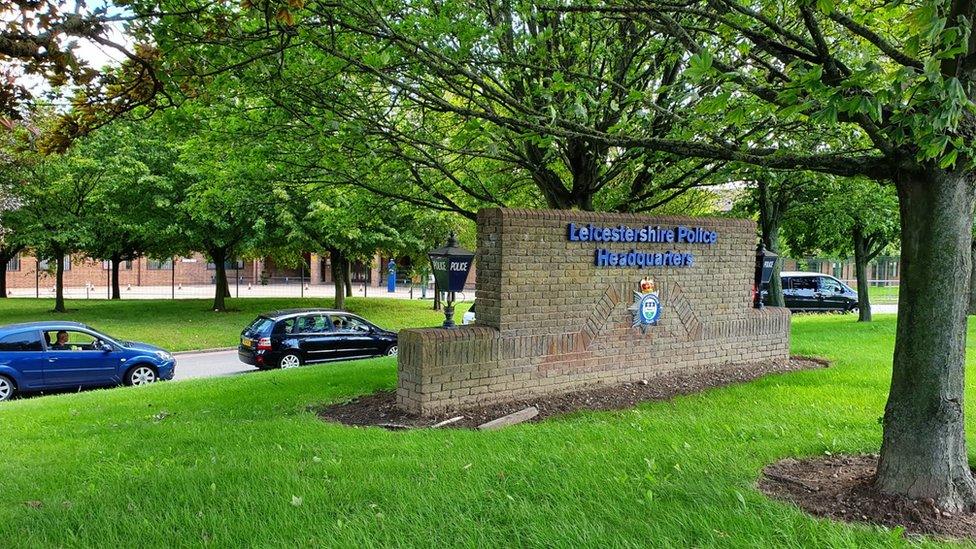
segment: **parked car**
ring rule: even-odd
[[[73,322],[36,322],[0,326],[0,401],[8,400],[17,393],[46,390],[118,385],[142,385],[161,380],[171,380],[175,373],[175,359],[172,354],[158,347],[144,343],[124,341],[108,336],[84,324]]]
[[[785,271],[780,274],[783,290],[785,306],[792,311],[829,311],[850,312],[858,308],[858,299],[857,292],[833,276],[812,272],[801,272]]]
[[[475,308],[476,304],[472,303],[471,307],[462,316],[462,325],[467,325],[474,324],[476,319],[476,315]]]
[[[397,333],[380,328],[359,316],[342,311],[319,309],[296,309],[273,312],[261,315],[242,331],[239,348],[239,359],[244,363],[263,369],[297,367],[305,364],[381,356],[397,356]]]

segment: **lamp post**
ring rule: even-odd
[[[454,319],[454,308],[455,292],[463,290],[475,254],[458,246],[456,234],[452,231],[447,241],[446,246],[432,250],[428,253],[435,279],[435,291],[447,291],[447,303],[444,309],[445,317],[443,327],[449,329],[457,328]]]
[[[778,255],[768,250],[761,243],[757,245],[755,270],[754,289],[754,307],[758,309],[764,309],[762,294],[763,286],[770,282],[774,268],[775,262],[778,257]]]

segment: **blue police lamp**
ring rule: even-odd
[[[435,279],[435,291],[442,291],[447,292],[447,302],[444,309],[445,317],[443,327],[449,329],[457,328],[454,319],[454,310],[455,292],[463,290],[475,256],[474,252],[459,247],[455,233],[451,232],[445,246],[433,250],[428,253]]]

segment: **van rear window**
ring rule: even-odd
[[[253,333],[266,333],[268,330],[275,322],[270,319],[259,316],[247,329]]]

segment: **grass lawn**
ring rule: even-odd
[[[0,543],[5,547],[76,546],[301,546],[362,547],[380,545],[414,546],[661,547],[865,547],[903,544],[898,532],[813,519],[789,505],[768,500],[753,487],[762,466],[781,457],[877,451],[896,320],[888,315],[862,326],[850,315],[809,315],[793,319],[793,352],[834,358],[833,368],[788,374],[619,412],[584,413],[490,433],[451,431],[392,432],[322,423],[306,407],[395,385],[394,360],[376,360],[22,400],[0,405]],[[969,414],[970,449],[976,448],[974,414]]]
[[[212,300],[76,300],[67,302],[67,314],[51,313],[54,303],[52,299],[12,299],[0,299],[0,324],[45,320],[69,320],[83,322],[120,339],[136,340],[155,344],[172,351],[179,351],[236,346],[241,330],[259,314],[277,309],[301,307],[331,307],[334,302],[329,299],[261,298],[255,299],[228,299],[228,312],[216,313],[211,310]],[[443,311],[432,311],[432,301],[347,297],[346,305],[349,311],[360,315],[384,328],[396,330],[406,327],[433,326],[443,322]],[[470,304],[464,303],[456,306],[455,319],[458,323]]]
[[[869,296],[872,304],[884,304],[897,303],[899,288],[898,286],[869,286]]]

